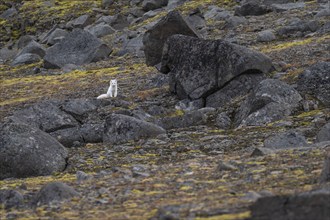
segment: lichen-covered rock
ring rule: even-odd
[[[329,190],[321,189],[321,190],[304,193],[296,195],[288,196],[279,196],[263,197],[258,199],[256,203],[252,205],[251,210],[251,219],[266,220],[295,220],[326,219],[330,216],[330,194]]]
[[[330,141],[330,122],[329,122],[325,125],[324,125],[318,133],[316,137],[316,142],[319,142]]]
[[[79,193],[71,187],[61,182],[52,182],[42,187],[36,196],[35,199],[34,203],[37,205],[43,205],[48,204],[52,202],[57,202],[70,199],[70,198],[79,196]]]
[[[56,140],[46,133],[34,127],[29,125],[8,120],[0,126],[0,179],[10,178],[11,177],[20,178],[33,176],[48,175],[54,172],[59,172],[64,170],[66,166],[67,150]]]
[[[303,94],[308,94],[312,96],[317,98],[319,100],[326,106],[330,107],[330,62],[321,62],[313,65],[306,70],[301,74],[298,76],[297,85],[297,90]]]
[[[281,133],[269,137],[265,140],[264,145],[266,148],[277,149],[296,148],[307,146],[307,141],[305,137],[301,134],[299,132],[293,131],[289,131]]]
[[[5,209],[16,208],[18,208],[23,204],[24,200],[23,195],[19,192],[15,190],[8,190],[4,189],[6,190],[0,190],[0,205],[3,205]]]
[[[54,132],[54,131],[66,128],[75,127],[80,124],[70,115],[61,110],[58,103],[49,101],[44,102],[40,103],[24,109],[16,111],[13,115],[13,119],[16,121],[20,121],[29,125],[34,126],[46,132]]]
[[[150,66],[156,65],[161,62],[163,47],[167,38],[173,35],[178,34],[186,35],[195,37],[199,37],[199,35],[186,21],[178,11],[171,11],[155,25],[146,32],[143,38],[144,50],[146,58],[146,64]]]
[[[300,105],[299,103],[302,99],[299,93],[289,85],[279,80],[271,79],[266,79],[261,82],[246,99],[241,105],[238,110],[235,116],[235,126],[257,126],[264,125],[271,122],[278,120],[290,115]]]
[[[111,52],[110,48],[89,32],[79,29],[74,29],[71,33],[66,36],[62,41],[47,49],[46,55],[44,58],[44,68],[62,68],[67,64],[71,64],[80,65],[101,60],[107,58]]]
[[[176,93],[181,99],[188,98],[193,99],[197,99],[205,97],[217,91],[223,87],[234,78],[245,73],[268,73],[272,68],[272,64],[270,59],[261,53],[250,50],[245,47],[233,44],[220,40],[204,40],[192,37],[180,35],[176,35],[170,37],[164,47],[161,68],[161,72],[170,76],[170,87],[171,91]]]
[[[166,132],[164,129],[154,124],[134,118],[129,116],[116,114],[112,114],[112,115],[106,118],[104,129],[103,142],[108,143],[115,144],[124,143],[131,140],[137,140],[145,138],[155,137]]]

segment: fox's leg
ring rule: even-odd
[[[114,93],[114,97],[117,97],[117,87],[115,87]]]

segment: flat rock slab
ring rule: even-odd
[[[49,175],[55,172],[60,172],[64,170],[66,166],[66,161],[68,154],[66,149],[57,141],[48,134],[34,127],[29,125],[9,120],[0,126],[0,179],[11,178],[9,177],[21,178],[34,176]]]
[[[79,65],[86,64],[91,62],[95,62],[108,57],[111,52],[110,48],[93,35],[87,31],[79,29],[75,29],[65,37],[61,42],[56,44],[48,49],[44,58],[44,68],[61,68],[68,64],[72,64]]]
[[[199,37],[199,34],[189,24],[178,11],[171,11],[156,24],[151,28],[147,31],[143,37],[144,50],[146,58],[146,64],[150,66],[156,65],[161,62],[163,47],[168,37],[176,34],[189,35],[187,36]]]
[[[131,140],[139,140],[139,139],[155,137],[166,132],[164,129],[154,124],[128,116],[124,115],[117,114],[113,114],[106,118],[105,126],[104,129],[103,142],[108,143],[115,144],[124,143]]]
[[[329,218],[330,214],[330,191],[326,189],[290,196],[279,196],[265,197],[258,199],[256,203],[252,205],[251,210],[251,215],[252,215],[250,219],[254,220],[279,220],[277,219],[286,220],[308,220],[313,219],[324,220]]]
[[[170,76],[170,87],[171,91],[176,93],[181,99],[187,98],[194,99],[204,98],[222,88],[235,77],[245,73],[268,73],[272,68],[271,60],[266,55],[249,49],[245,47],[234,44],[221,40],[204,40],[192,37],[180,35],[175,35],[168,38],[164,47],[161,68],[161,72]]]

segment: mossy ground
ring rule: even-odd
[[[220,130],[213,126],[200,126],[168,131],[171,140],[165,141],[154,139],[115,146],[103,144],[89,144],[80,148],[70,148],[69,166],[65,172],[46,177],[39,177],[23,179],[12,179],[0,181],[0,189],[15,189],[26,195],[33,195],[47,182],[62,181],[75,188],[82,196],[62,203],[30,209],[6,210],[0,207],[0,219],[5,219],[9,216],[14,216],[18,219],[36,219],[40,218],[65,219],[147,219],[157,214],[159,208],[170,205],[177,208],[177,214],[183,219],[190,217],[201,220],[228,219],[244,219],[249,216],[248,207],[255,200],[248,193],[266,191],[276,195],[289,194],[308,191],[319,187],[318,180],[322,167],[325,149],[286,150],[259,157],[250,157],[251,151],[256,147],[262,147],[263,140],[270,135],[286,130],[297,128],[305,130],[309,142],[313,142],[317,128],[315,120],[324,121],[330,118],[329,110],[321,107],[318,111],[300,112],[281,121],[271,123],[266,126],[226,130]],[[175,116],[182,115],[183,111],[176,111],[174,105],[178,100],[168,90],[168,86],[158,87],[147,86],[151,78],[159,74],[155,68],[146,66],[143,60],[128,56],[124,57],[112,57],[108,60],[84,66],[80,69],[66,73],[54,70],[43,73],[33,74],[33,68],[40,67],[42,63],[18,67],[0,66],[1,85],[0,90],[0,120],[17,109],[44,99],[67,99],[93,97],[105,92],[110,79],[117,78],[119,83],[119,91],[123,98],[137,106],[143,106],[147,103],[157,100],[170,109],[166,116]],[[315,35],[304,38],[281,38],[269,43],[256,42],[256,34],[258,30],[281,27],[292,17],[304,18],[306,10],[296,10],[289,12],[268,14],[258,17],[250,16],[248,25],[238,27],[233,30],[239,43],[263,52],[272,58],[274,62],[285,62],[287,68],[283,79],[293,84],[298,76],[307,66],[320,61],[329,61],[329,55],[325,49],[330,44],[329,34]],[[100,1],[55,1],[55,8],[44,7],[44,1],[25,1],[21,10],[22,16],[32,21],[23,32],[11,35],[13,39],[23,34],[41,32],[51,21],[67,21],[82,14],[90,12],[92,7],[99,6]],[[219,1],[213,0],[203,1],[193,0],[179,8],[185,15],[199,6],[203,12],[212,4],[231,9],[235,1]],[[211,39],[222,39],[230,32],[222,22],[209,21]],[[79,170],[94,176],[91,180],[80,183],[76,181],[75,173]],[[233,171],[220,171],[216,168],[221,160],[238,168]],[[114,13],[120,9],[128,10],[127,0],[117,4],[118,8],[110,8],[109,13]],[[316,2],[307,3],[308,10],[315,10],[317,6]],[[136,166],[141,167],[146,170],[139,174],[133,173]],[[0,26],[14,25],[0,19]],[[284,22],[277,25],[272,22],[284,17]],[[164,13],[144,22],[145,24],[159,18]],[[279,126],[283,121],[288,121],[292,124]],[[6,4],[2,4],[0,10],[5,10]],[[142,25],[129,27],[134,30]]]

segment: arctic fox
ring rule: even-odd
[[[97,97],[97,99],[103,99],[111,97],[117,97],[117,93],[118,89],[117,80],[115,79],[110,81],[110,85],[106,94],[103,94]]]

